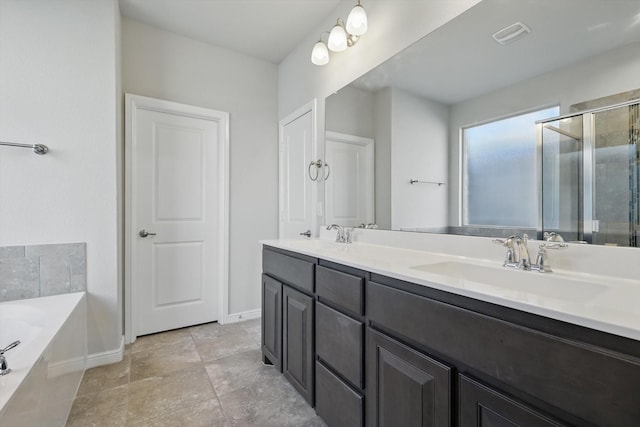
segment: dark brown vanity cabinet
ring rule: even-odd
[[[558,427],[566,425],[553,420],[547,416],[503,394],[464,375],[459,375],[459,427]]]
[[[262,276],[262,346],[263,362],[269,362],[276,366],[279,371],[282,371],[282,290],[283,286],[282,283],[264,274]]]
[[[367,400],[369,427],[393,427],[397,426],[434,427],[451,426],[451,406],[452,390],[451,386],[452,368],[404,345],[389,337],[370,328],[367,333]]]
[[[265,249],[263,253],[262,346],[263,361],[274,364],[312,407],[314,402],[314,313],[314,299],[315,265],[317,261],[313,258],[284,253],[280,251]]]
[[[358,270],[341,267],[323,265],[322,259],[316,269],[316,324],[315,333],[317,361],[316,366],[316,411],[330,427],[360,427],[364,425],[364,388],[365,384],[364,371],[364,286],[366,273]]]
[[[281,367],[289,380],[313,406],[330,427],[436,426],[487,427],[541,426],[640,427],[640,341],[618,336],[553,319],[326,261],[265,248],[263,286],[263,358]]]
[[[283,374],[309,403],[313,405],[314,387],[314,378],[313,333],[314,305],[313,298],[285,285],[283,291]]]

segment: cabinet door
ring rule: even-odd
[[[481,384],[470,378],[460,374],[459,379],[459,395],[460,427],[539,427],[564,426],[562,424],[486,386]]]
[[[368,427],[392,427],[397,426],[412,427],[451,426],[451,368],[436,361],[370,328],[367,332],[367,385]]]
[[[282,360],[281,356],[282,342],[282,284],[268,276],[263,274],[262,277],[262,348],[263,358],[265,362],[269,362],[276,366],[279,371],[282,371]]]
[[[314,389],[313,376],[313,298],[284,285],[283,290],[283,374],[292,384],[309,404],[313,406],[313,393]]]

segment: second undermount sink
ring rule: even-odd
[[[499,290],[502,295],[518,299],[537,296],[545,298],[558,299],[568,301],[579,302],[588,301],[609,289],[606,285],[557,276],[552,273],[539,273],[532,271],[523,271],[512,269],[500,268],[456,261],[444,262],[414,266],[412,269],[418,270],[447,277],[455,280],[467,282],[469,286],[465,283],[465,288],[482,292],[487,292]]]

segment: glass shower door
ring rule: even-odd
[[[542,190],[539,205],[539,240],[545,231],[559,233],[566,241],[584,240],[584,219],[583,178],[584,174],[583,133],[583,115],[579,115],[545,122],[539,125],[539,130],[541,137],[538,156],[541,162],[540,168],[542,172],[539,181]]]
[[[636,247],[640,246],[640,146],[640,105],[637,100],[629,103],[564,117],[538,122],[539,142],[538,154],[540,177],[538,182],[540,187],[538,237],[542,238],[544,232],[558,232],[568,241],[584,241],[592,244]]]
[[[631,104],[592,113],[593,175],[593,243],[604,245],[627,246],[637,247],[640,228],[639,205],[638,142],[640,135],[640,105]]]

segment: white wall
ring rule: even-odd
[[[391,229],[391,220],[392,216],[391,207],[391,157],[392,127],[391,122],[392,112],[391,108],[392,104],[392,88],[379,89],[375,94],[374,110],[375,118],[375,220],[379,228],[384,229]]]
[[[391,229],[396,230],[414,228],[439,227],[447,224],[447,187],[423,183],[410,184],[409,179],[416,179],[424,181],[447,182],[448,150],[448,106],[423,98],[399,89],[392,89],[391,124],[391,191],[392,195],[391,208],[392,216]]]
[[[336,93],[326,98],[325,117],[325,130],[351,135],[370,138],[375,138],[374,109],[374,93],[358,89],[352,86],[348,86],[341,89]]]
[[[640,88],[640,42],[636,42],[558,70],[550,72],[494,92],[451,106],[449,154],[449,225],[458,225],[459,201],[459,127],[475,124],[525,111],[553,105],[560,105],[561,114],[568,113],[571,105],[585,101]]]
[[[181,36],[129,19],[122,19],[123,56],[123,88],[125,92],[230,112],[230,229],[229,314],[260,309],[260,289],[261,255],[258,239],[277,238],[278,211],[277,190],[278,173],[277,66],[270,63]]]
[[[122,333],[119,273],[120,253],[118,249],[118,147],[121,139],[118,132],[116,95],[118,86],[117,55],[119,11],[115,0],[95,0],[90,2],[79,0],[2,0],[0,4],[0,140],[27,143],[44,143],[52,150],[46,156],[36,156],[30,150],[0,147],[0,245],[75,242],[87,242],[88,328],[88,353],[96,353],[119,348]]]

